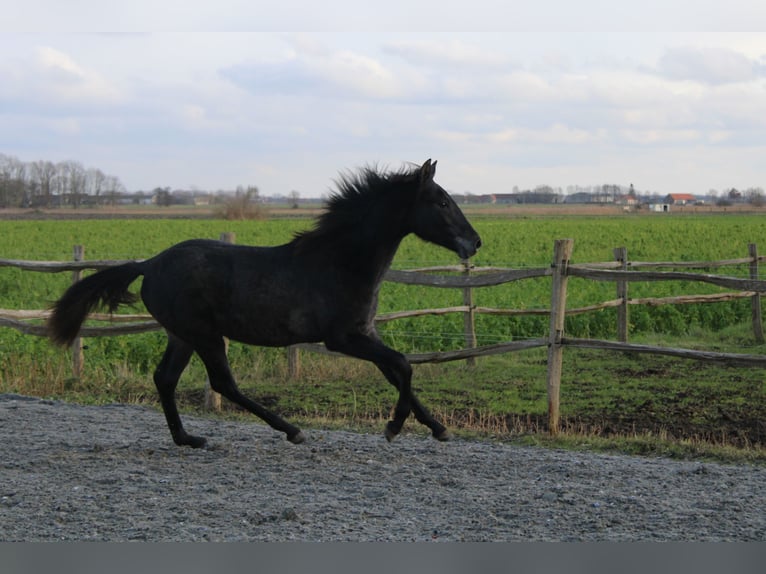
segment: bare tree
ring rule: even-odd
[[[751,187],[746,190],[744,194],[750,204],[756,207],[760,207],[764,205],[764,190],[759,187]]]
[[[56,196],[60,197],[59,205],[68,203],[76,208],[89,196],[94,197],[96,202],[100,203],[105,195],[114,201],[116,194],[124,192],[124,187],[117,177],[105,175],[101,170],[92,168],[87,169],[78,161],[66,161],[55,164],[49,161],[42,160],[26,163],[12,156],[0,154],[0,207],[19,207],[23,206],[42,207],[52,207]]]
[[[37,191],[37,194],[40,199],[39,203],[46,207],[50,207],[53,190],[53,182],[56,175],[56,166],[52,162],[40,160],[33,162],[30,166],[31,177]]]
[[[63,184],[63,193],[64,199],[69,201],[74,208],[79,207],[85,194],[86,171],[81,163],[72,160],[59,163],[59,171]]]
[[[235,196],[227,199],[215,212],[215,216],[221,218],[231,220],[256,219],[264,219],[267,215],[267,211],[260,201],[259,192],[258,188],[254,186],[245,187],[240,185],[235,189]]]
[[[0,154],[0,207],[19,207],[23,206],[27,198],[26,165],[14,157]]]
[[[170,187],[160,188],[162,187],[156,187],[152,192],[156,200],[156,204],[159,206],[164,206],[166,207],[171,205],[173,200]]]
[[[99,169],[90,168],[86,172],[86,193],[94,197],[96,204],[101,204],[101,196],[104,189],[105,181],[107,176]]]
[[[115,205],[118,197],[124,191],[124,187],[118,178],[114,176],[105,176],[103,186],[103,193],[108,199],[109,205]]]

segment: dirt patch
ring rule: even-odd
[[[209,437],[209,448],[197,450],[172,445],[161,413],[152,408],[126,405],[85,406],[0,394],[0,541],[98,540],[213,541],[350,540],[354,541],[667,540],[763,540],[766,536],[766,468],[548,450],[491,442],[458,440],[442,444],[418,434],[405,434],[390,445],[379,435],[309,430],[307,444],[295,446],[262,424],[186,417],[189,430]]]

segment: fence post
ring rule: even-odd
[[[78,333],[71,346],[72,358],[72,370],[74,378],[79,378],[82,374],[84,363],[84,357],[82,340]],[[83,245],[73,245],[73,261],[78,262],[83,261],[85,256],[85,250]],[[82,270],[75,270],[72,274],[72,284],[77,283],[82,277]]]
[[[625,279],[616,281],[617,293],[617,298],[621,299],[621,303],[617,308],[617,337],[619,342],[628,342],[628,336],[629,313],[628,308],[628,283]],[[624,271],[628,269],[627,248],[625,247],[614,248],[613,253],[616,261],[621,263],[620,269]]]
[[[204,406],[205,410],[219,412],[222,408],[222,402],[220,394],[212,390],[210,383],[209,376],[206,380]],[[220,241],[232,244],[236,243],[236,235],[232,232],[222,232],[220,235]],[[225,353],[228,353],[229,342],[228,338],[224,337],[224,345]]]
[[[759,292],[756,292],[751,299],[751,310],[754,335],[757,343],[764,343],[764,337],[761,308],[761,297]],[[749,254],[752,259],[749,268],[751,280],[758,280],[759,266],[757,248],[757,243],[749,243]]]
[[[292,345],[287,347],[288,377],[290,379],[297,379],[300,375],[301,366],[300,361],[299,349],[297,345]]]
[[[475,313],[472,292],[472,288],[468,286],[463,288],[463,304],[468,307],[468,311],[464,313],[464,341],[466,349],[476,349],[477,343],[475,328]],[[469,259],[463,260],[464,270],[464,274],[466,277],[470,276],[472,266]],[[475,357],[468,357],[465,362],[469,366],[475,366],[476,362]]]
[[[554,249],[551,301],[550,326],[548,348],[548,363],[547,382],[548,404],[548,423],[549,433],[555,436],[559,433],[560,411],[560,387],[562,371],[563,351],[562,341],[564,333],[568,274],[567,270],[573,247],[573,239],[555,240]]]

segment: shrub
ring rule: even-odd
[[[267,218],[267,209],[258,200],[258,189],[250,187],[244,192],[239,192],[234,196],[226,200],[214,210],[214,217],[221,219],[232,220],[251,220],[256,219],[261,220]]]

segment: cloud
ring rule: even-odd
[[[44,67],[58,73],[63,80],[82,80],[86,78],[86,73],[71,57],[59,51],[46,46],[37,48],[38,61]]]
[[[692,81],[712,85],[718,85],[752,81],[759,76],[763,68],[759,63],[738,52],[720,47],[669,47],[659,61],[659,71],[662,76],[671,80]]]
[[[65,52],[46,46],[38,46],[29,52],[17,54],[16,59],[0,63],[0,70],[3,80],[0,90],[0,97],[10,109],[27,110],[37,107],[47,111],[67,109],[85,113],[107,106],[114,106],[125,100],[122,91],[102,74],[81,65],[72,57]]]
[[[343,90],[348,90],[363,96],[374,98],[383,98],[396,97],[406,92],[406,88],[399,75],[372,57],[366,56],[350,51],[341,51],[317,63],[316,68],[322,77],[326,78],[333,85]]]
[[[481,133],[465,131],[456,131],[446,130],[437,132],[438,137],[456,143],[477,143],[493,145],[504,144],[530,145],[545,144],[568,145],[581,145],[601,141],[606,135],[604,131],[596,129],[592,130],[579,129],[556,123],[548,127],[540,128],[509,127],[497,130]]]
[[[672,145],[696,143],[703,141],[703,134],[697,130],[689,129],[685,130],[679,129],[675,130],[669,129],[647,129],[645,130],[621,130],[621,134],[627,141],[643,145]]]
[[[37,49],[37,63],[41,69],[41,76],[48,84],[47,89],[52,91],[55,95],[70,101],[79,101],[91,103],[113,103],[120,100],[120,91],[104,77],[95,71],[86,69],[73,60],[69,55],[55,49],[43,46]]]
[[[265,94],[277,94],[304,97],[378,100],[394,100],[408,97],[420,89],[424,83],[417,76],[404,69],[397,69],[387,65],[379,58],[350,49],[334,50],[328,48],[315,38],[304,36],[293,36],[288,39],[291,49],[288,54],[280,58],[264,61],[255,60],[221,68],[221,76],[254,95]]]
[[[518,88],[537,92],[545,82],[531,74],[526,75],[518,62],[503,52],[456,40],[436,41],[407,41],[385,42],[379,45],[337,49],[322,41],[334,41],[320,35],[292,35],[285,38],[291,47],[287,54],[267,60],[251,60],[221,68],[221,76],[254,95],[263,94],[296,95],[315,98],[363,100],[372,103],[380,102],[436,105],[484,101],[496,98],[500,89],[502,99]]]
[[[395,151],[392,144],[417,126],[419,145],[432,149],[455,150],[462,144],[475,151],[487,146],[516,154],[526,145],[546,154],[546,146],[555,146],[562,157],[585,146],[619,145],[653,147],[688,145],[719,145],[738,141],[737,130],[752,117],[764,117],[762,104],[763,86],[745,79],[759,79],[753,68],[754,60],[726,48],[666,49],[650,64],[608,57],[595,61],[588,58],[567,58],[564,65],[540,65],[534,59],[558,52],[555,47],[518,61],[490,42],[485,45],[449,39],[387,41],[377,45],[336,48],[323,36],[294,36],[288,40],[290,51],[268,61],[252,61],[225,68],[223,75],[257,99],[269,94],[282,96],[284,108],[298,107],[291,112],[279,112],[273,119],[287,126],[290,122],[307,126],[305,141],[316,143],[319,137],[340,145],[353,140],[355,149],[375,153]],[[323,110],[321,117],[311,117],[307,110]],[[410,134],[408,147],[416,147]]]
[[[508,71],[519,67],[519,63],[507,55],[490,49],[463,42],[452,40],[441,42],[395,42],[386,44],[382,47],[384,52],[401,58],[411,64],[423,67],[453,70],[457,69],[472,72],[480,70],[487,71]]]

